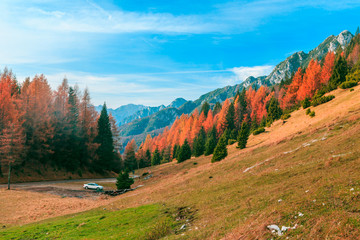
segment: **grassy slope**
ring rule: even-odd
[[[117,212],[110,212],[106,211],[106,208],[91,211],[71,217],[63,217],[57,218],[51,221],[45,221],[40,224],[31,224],[24,227],[14,228],[2,234],[2,238],[9,239],[35,239],[39,238],[54,239],[80,239],[84,238],[89,239],[144,239],[151,230],[154,224],[159,221],[167,221],[164,219],[169,219],[168,221],[172,220],[162,212],[162,207],[158,205],[148,205],[135,208],[130,208]]]
[[[356,239],[360,232],[360,118],[360,85],[352,93],[347,90],[335,90],[336,98],[328,103],[315,107],[316,116],[311,118],[302,110],[292,113],[292,117],[285,123],[278,121],[263,134],[250,137],[247,150],[237,150],[234,145],[229,147],[229,156],[224,160],[214,164],[209,163],[211,156],[192,159],[181,164],[171,163],[162,165],[152,169],[154,177],[149,180],[137,182],[146,186],[117,198],[117,201],[106,207],[109,214],[125,214],[123,209],[151,204],[163,204],[170,209],[176,209],[180,207],[189,207],[196,210],[196,216],[183,234],[170,233],[168,239],[217,239],[221,238],[232,239],[261,239],[273,237],[265,226],[269,224],[291,226],[298,225],[297,229],[286,232],[285,237],[323,239],[328,237]],[[65,238],[71,236],[71,229],[76,227],[70,224],[73,215],[59,219],[49,220],[51,224],[57,225],[58,232],[64,232],[61,236]],[[10,229],[0,233],[18,234],[25,229],[33,229],[34,225]],[[88,214],[100,217],[99,209],[75,216],[81,221]],[[88,238],[97,239],[99,235],[85,235],[90,232],[78,230]],[[46,238],[45,232],[38,231],[39,237]],[[113,234],[120,234],[121,229],[114,229]],[[136,214],[137,218],[147,217],[140,214]],[[300,218],[299,212],[305,215]],[[47,225],[39,225],[40,229]],[[250,167],[254,167],[246,171]]]

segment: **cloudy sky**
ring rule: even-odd
[[[0,30],[0,68],[11,68],[20,82],[26,77],[41,73],[45,74],[54,90],[66,75],[71,84],[77,84],[82,88],[88,87],[95,105],[105,102],[113,108],[130,103],[142,104],[152,106],[169,103],[179,96],[192,101],[203,94],[216,88],[239,83],[250,75],[257,76],[268,74],[276,64],[294,52],[301,50],[308,51],[315,47],[331,34],[336,35],[346,29],[354,33],[359,24],[360,0],[319,0],[287,1],[283,0],[253,1],[201,0],[129,0],[109,1],[82,0],[62,1],[34,0],[0,0]]]

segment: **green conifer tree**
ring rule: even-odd
[[[130,171],[137,169],[137,160],[135,154],[135,149],[130,148],[129,151],[124,152],[126,153],[124,157],[124,168]]]
[[[272,97],[267,108],[268,115],[267,118],[267,124],[270,125],[276,120],[280,119],[280,118],[282,114],[282,110],[278,101],[275,97]]]
[[[250,132],[248,124],[249,123],[243,122],[241,129],[239,133],[237,141],[238,141],[238,148],[242,149],[246,147],[247,142]]]
[[[172,159],[176,159],[178,157],[178,153],[179,147],[176,143],[173,148],[173,150]]]
[[[104,170],[112,170],[117,166],[114,166],[114,162],[115,158],[114,151],[113,141],[110,122],[109,123],[109,118],[107,112],[106,104],[104,103],[100,116],[98,120],[98,134],[95,139],[95,142],[99,144],[99,146],[96,151],[97,158],[94,162],[94,170],[101,172]]]
[[[145,158],[144,161],[145,167],[151,166],[151,159],[152,161],[151,157],[151,153],[149,149],[147,149],[145,154]]]
[[[341,56],[339,56],[336,61],[332,75],[330,78],[328,85],[329,90],[331,90],[335,89],[342,83],[346,81],[346,76],[348,72],[348,69],[346,60]]]
[[[219,140],[214,151],[214,153],[211,160],[212,163],[215,162],[219,161],[223,159],[227,156],[227,139],[226,135],[228,130],[226,130],[222,135]]]
[[[131,185],[135,182],[134,181],[133,179],[129,177],[129,172],[125,170],[126,171],[121,171],[118,176],[117,179],[116,185],[118,190],[121,190],[130,189]]]
[[[251,132],[257,129],[259,126],[257,122],[257,117],[255,114],[253,121],[252,119],[250,130]]]
[[[197,157],[198,157],[204,154],[205,149],[206,135],[204,128],[202,127],[196,139],[196,141],[194,141],[193,148],[194,156]]]
[[[205,117],[207,117],[207,115],[210,109],[210,106],[208,102],[206,101],[205,101],[201,108],[201,112],[199,113],[204,112]]]
[[[246,96],[246,89],[244,88],[243,87],[242,91],[239,96],[239,101],[240,105],[239,103],[240,108],[239,125],[242,122],[245,116],[247,107]],[[237,126],[236,127],[238,131],[241,127],[241,125]]]
[[[191,149],[189,144],[187,140],[188,139],[185,139],[184,144],[181,146],[180,151],[178,155],[178,160],[177,158],[178,163],[180,163],[186,160],[191,158]]]
[[[216,103],[213,110],[213,114],[214,116],[221,111],[222,107],[222,105],[218,102],[216,102]]]
[[[235,112],[234,103],[232,102],[229,106],[228,111],[225,117],[226,121],[227,130],[228,128],[230,131],[234,129],[235,128],[234,121]]]
[[[205,156],[212,154],[217,144],[217,133],[215,125],[208,134],[205,146]]]
[[[161,158],[160,153],[158,149],[155,149],[154,153],[153,154],[152,161],[151,159],[151,164],[152,166],[159,165],[161,162]]]

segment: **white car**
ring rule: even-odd
[[[103,190],[103,186],[101,186],[95,183],[86,183],[88,184],[84,184],[83,187],[86,189]]]

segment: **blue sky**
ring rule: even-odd
[[[315,47],[331,34],[336,35],[345,29],[354,33],[359,24],[360,2],[356,0],[298,1],[272,0],[267,1],[185,0],[170,1],[160,0],[129,0],[109,1],[82,0],[62,1],[32,0],[1,0],[0,27],[1,31],[0,44],[0,68],[10,67],[21,82],[26,77],[41,73],[46,75],[54,90],[66,75],[71,84],[78,84],[82,89],[88,86],[94,105],[105,102],[112,108],[129,103],[141,104],[153,106],[169,103],[178,96],[190,100],[197,99],[200,95],[217,88],[238,83],[251,75],[258,76],[268,74],[274,66],[292,53],[301,50],[306,52]]]

